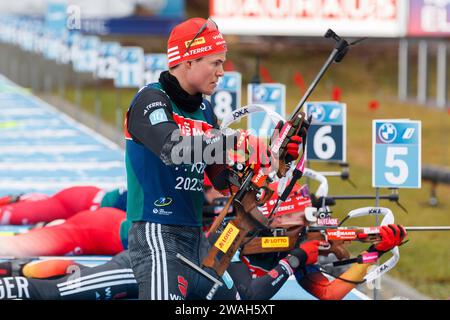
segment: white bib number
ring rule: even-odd
[[[176,178],[177,183],[175,187],[175,189],[179,190],[196,191],[203,191],[203,187],[201,182],[202,181],[196,178],[182,177],[180,176]]]

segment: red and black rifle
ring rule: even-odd
[[[273,156],[279,159],[279,163],[277,175],[281,177],[286,175],[286,166],[283,160],[286,153],[286,147],[290,138],[295,135],[301,135],[303,142],[303,150],[301,158],[297,163],[292,173],[292,177],[289,183],[278,199],[269,216],[269,220],[276,211],[281,202],[285,201],[291,192],[295,184],[303,176],[305,161],[305,156],[306,136],[312,117],[305,119],[305,113],[301,111],[302,107],[313,91],[331,64],[334,62],[338,63],[342,61],[348,51],[350,46],[362,41],[364,38],[358,40],[350,44],[346,40],[341,38],[329,28],[325,35],[325,38],[332,38],[336,43],[335,47],[309,87],[289,118],[285,123],[279,123],[271,140],[270,149]]]

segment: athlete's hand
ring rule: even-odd
[[[317,263],[319,250],[319,246],[321,241],[317,240],[313,240],[302,243],[299,247],[294,249],[290,251],[288,256],[285,259],[293,269],[302,268],[308,265]]]
[[[238,162],[243,163],[247,166],[253,165],[254,170],[257,172],[261,168],[265,168],[270,167],[270,152],[267,146],[267,144],[264,140],[250,134],[244,130],[237,130],[236,135],[236,142],[233,150],[231,150],[231,155],[229,151],[229,159],[234,162]]]
[[[297,159],[298,159],[299,155],[299,149],[301,142],[302,144],[302,139],[299,135],[295,135],[290,137],[288,143],[286,147],[286,151],[285,162],[288,163]]]
[[[294,161],[299,158],[299,149],[301,142],[302,144],[302,139],[300,135],[295,135],[290,137],[286,146],[286,153],[283,160],[287,163]],[[282,131],[286,130],[285,125],[288,123],[281,121],[279,121],[275,128],[275,132],[277,132],[277,135],[283,135]],[[290,122],[288,124],[292,125]]]
[[[321,242],[322,241],[316,240],[311,240],[313,241],[308,241],[301,244],[299,248],[299,249],[304,251],[305,252],[307,256],[306,265],[314,264],[317,263],[319,250],[319,246]]]
[[[389,224],[381,227],[380,232],[381,241],[378,243],[371,246],[368,251],[372,252],[376,251],[380,253],[380,255],[402,244],[403,240],[407,234],[406,230],[404,229],[402,225]]]

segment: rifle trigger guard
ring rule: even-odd
[[[326,242],[327,244],[325,245],[321,243],[319,246],[319,250],[321,251],[325,251],[331,249],[331,245],[327,240]]]

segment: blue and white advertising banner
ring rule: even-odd
[[[97,66],[97,62],[98,54],[101,42],[99,37],[93,36],[81,36],[80,42],[78,50],[78,54],[73,61],[73,65],[74,71],[79,72],[95,72]]]
[[[44,42],[45,44],[43,54],[46,59],[57,61],[60,55],[60,53],[62,40],[59,36],[55,36],[53,33],[46,31],[44,35]]]
[[[100,45],[99,53],[97,61],[97,65],[95,74],[97,78],[102,79],[115,79],[118,67],[119,61],[119,57],[121,49],[120,43],[116,42],[102,42]]]
[[[153,82],[158,82],[159,78],[161,72],[168,69],[168,65],[167,54],[163,53],[156,53],[154,54],[145,54],[144,59],[144,84],[155,83]]]
[[[59,43],[59,54],[57,58],[57,63],[60,64],[69,64],[71,60],[71,56],[72,36],[73,32],[67,31],[63,33],[61,40]]]
[[[399,188],[421,188],[421,121],[386,119],[388,120],[373,120],[372,131],[372,183],[373,187]]]
[[[63,32],[68,29],[66,28],[67,14],[66,12],[67,8],[67,4],[63,1],[48,1],[47,11],[45,17],[45,27],[46,31],[53,35],[55,37],[61,37]]]
[[[144,50],[140,47],[122,47],[119,57],[119,61],[118,68],[114,82],[115,86],[119,88],[140,88],[143,84],[144,62]]]

